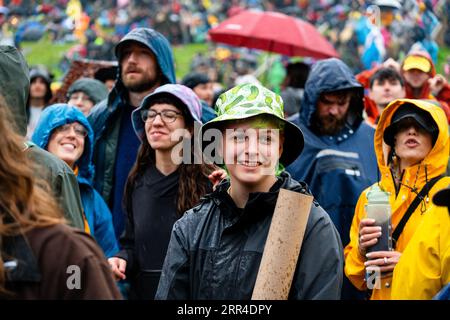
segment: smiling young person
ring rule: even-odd
[[[231,89],[220,96],[216,105],[219,116],[203,126],[201,132],[203,138],[213,131],[221,133],[218,140],[216,163],[224,163],[230,178],[219,184],[215,191],[203,198],[200,204],[187,212],[174,226],[157,293],[156,299],[250,299],[253,290],[280,188],[302,193],[309,194],[307,185],[292,179],[283,169],[300,155],[304,142],[301,129],[284,119],[283,104],[280,96],[259,85],[244,84]],[[312,206],[289,297],[291,299],[339,299],[342,285],[342,249],[339,235],[326,212],[315,202]],[[212,155],[207,154],[207,146],[203,143],[205,155],[210,159]]]
[[[43,111],[32,137],[32,141],[40,147],[53,154],[68,164],[76,174],[83,207],[89,230],[91,234],[96,240],[104,252],[107,258],[117,253],[119,249],[114,232],[111,213],[106,204],[98,192],[93,188],[93,179],[94,171],[92,163],[93,143],[93,132],[87,119],[77,107],[66,104],[55,104],[50,106]]]
[[[1,183],[0,202],[0,299],[41,300],[96,299],[121,299],[120,294],[115,284],[103,254],[90,236],[80,230],[67,226],[62,214],[54,197],[45,186],[46,182],[36,177],[35,170],[42,170],[23,152],[24,146],[23,137],[15,132],[12,117],[4,103],[0,100],[0,136],[2,136],[2,148],[0,148],[0,179]],[[82,276],[80,281],[73,281],[75,274],[73,270]]]
[[[125,231],[120,240],[122,250],[113,258],[108,260],[117,279],[130,279],[130,299],[154,299],[173,224],[182,216],[185,211],[193,207],[199,202],[201,197],[213,189],[208,177],[215,169],[212,165],[191,163],[194,157],[193,141],[195,123],[201,124],[201,105],[199,99],[192,90],[182,85],[167,84],[158,88],[144,99],[139,109],[133,112],[132,119],[135,132],[142,142],[136,162],[131,171],[126,184],[124,202],[127,214]],[[181,162],[176,147],[182,142],[191,142],[191,147],[183,149],[187,154],[183,154],[182,158],[189,161]]]
[[[375,147],[381,179],[377,184],[382,190],[390,193],[389,200],[391,207],[393,238],[398,234],[392,251],[378,251],[367,254],[367,249],[376,244],[381,236],[381,229],[374,225],[375,221],[366,217],[365,206],[368,202],[367,195],[372,186],[365,190],[361,195],[358,201],[350,233],[350,243],[345,249],[346,262],[345,269],[346,274],[354,285],[361,290],[366,290],[365,273],[367,267],[379,267],[382,273],[381,282],[381,288],[372,290],[371,299],[391,299],[392,273],[414,233],[422,222],[422,218],[434,210],[430,200],[435,193],[450,183],[450,177],[440,177],[445,174],[449,156],[449,137],[446,116],[442,109],[425,101],[409,99],[398,99],[389,104],[381,115],[375,135]],[[411,204],[424,187],[427,191],[408,219],[404,218]],[[401,233],[396,229],[401,225],[405,225]],[[435,181],[434,185],[430,185],[430,181]]]

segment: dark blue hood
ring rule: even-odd
[[[316,109],[317,100],[322,92],[329,92],[353,88],[358,91],[360,96],[351,101],[350,107],[350,111],[353,115],[353,119],[362,119],[363,107],[363,87],[355,78],[351,70],[345,63],[338,59],[334,58],[329,58],[331,59],[322,60],[316,63],[312,68],[308,78],[305,84],[305,90],[300,113],[300,119],[308,128],[312,124],[310,123],[312,116]]]
[[[93,146],[94,136],[93,131],[87,119],[79,109],[73,106],[66,104],[54,104],[44,109],[32,137],[32,141],[40,147],[46,150],[53,130],[61,126],[69,123],[78,122],[84,126],[88,132],[88,134],[85,140],[84,152],[76,164],[78,168],[78,180],[85,183],[91,184],[92,182],[94,171],[92,163]]]

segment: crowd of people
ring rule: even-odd
[[[176,81],[171,39],[152,28],[138,26],[126,32],[113,48],[117,76],[111,88],[100,80],[82,76],[69,86],[65,102],[52,104],[51,76],[41,68],[29,69],[21,51],[13,46],[0,45],[0,136],[4,137],[4,146],[0,151],[0,297],[15,299],[251,299],[281,188],[314,197],[288,295],[288,299],[375,300],[402,299],[450,299],[450,244],[449,159],[450,87],[445,76],[437,73],[431,53],[416,46],[401,59],[386,55],[382,61],[358,73],[342,59],[328,58],[310,64],[291,62],[280,95],[257,81],[247,81],[218,90],[208,73],[195,71]],[[384,222],[367,214],[369,205],[384,203],[387,208]],[[82,286],[68,286],[69,268],[80,269]]]

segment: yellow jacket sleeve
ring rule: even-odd
[[[367,259],[359,253],[358,247],[359,239],[359,226],[360,222],[365,216],[365,204],[367,203],[367,199],[366,194],[368,189],[366,189],[360,196],[356,205],[355,212],[350,230],[350,243],[346,246],[344,250],[345,262],[345,273],[354,286],[360,290],[366,290],[365,275],[365,268],[364,263]]]
[[[446,207],[439,207],[435,206],[426,216],[403,253],[394,271],[393,284],[391,295],[392,299],[430,299],[440,291],[446,284],[450,282],[450,217]]]

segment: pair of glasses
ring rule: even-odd
[[[60,133],[67,134],[73,129],[77,137],[84,138],[86,137],[88,133],[86,129],[81,125],[77,124],[66,124],[64,125],[59,127],[54,130],[55,133]]]
[[[141,117],[144,122],[148,122],[146,121],[153,122],[158,114],[161,117],[162,121],[166,123],[173,123],[181,114],[182,113],[171,110],[164,110],[160,112],[154,111],[156,110],[146,109],[148,110],[143,110],[141,113]]]

